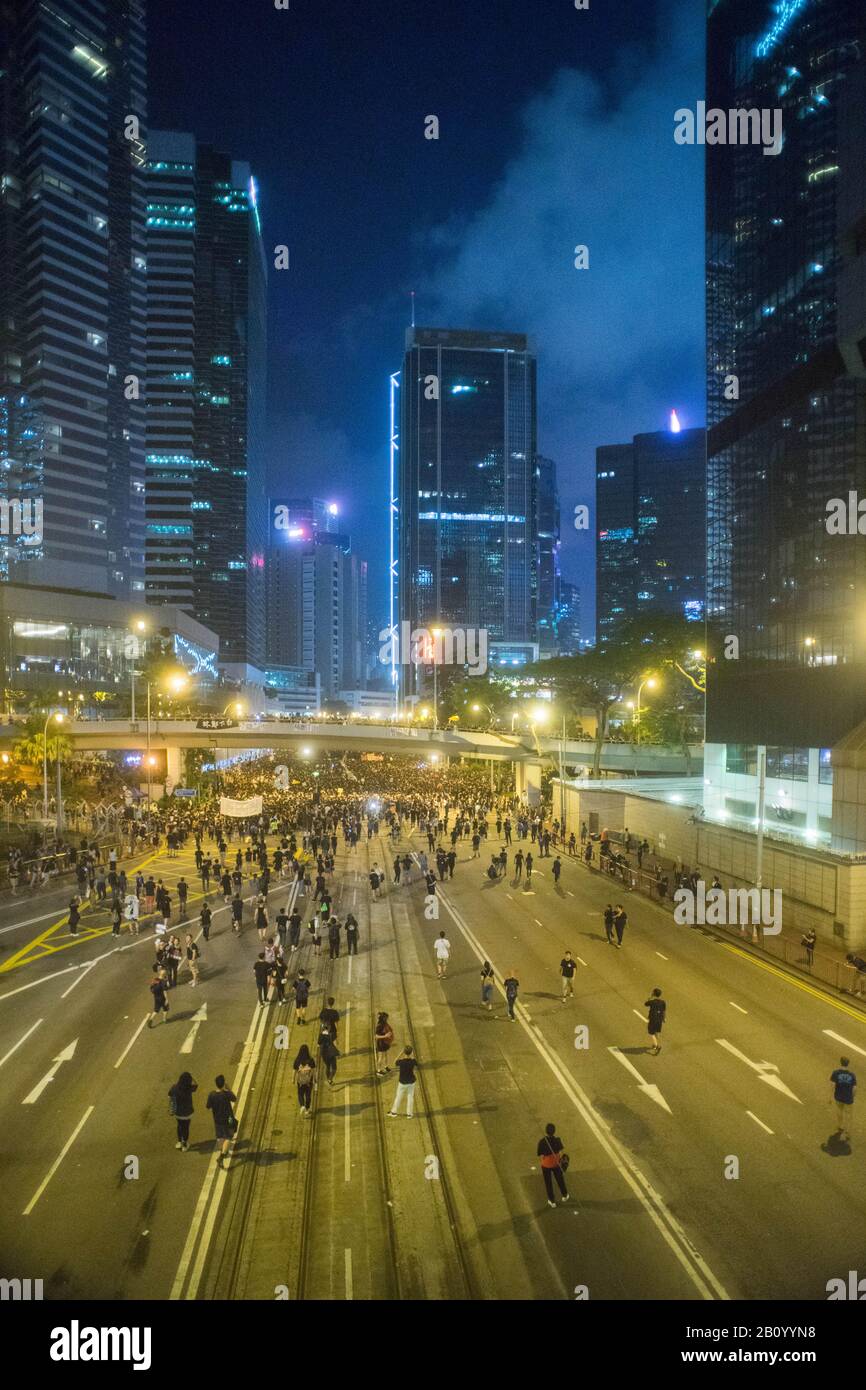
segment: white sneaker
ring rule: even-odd
[[[556,1204],[554,1200],[548,1200],[547,1205],[551,1208],[555,1208]]]

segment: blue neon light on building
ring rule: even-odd
[[[760,40],[756,46],[755,53],[760,58],[765,57],[778,43],[799,12],[803,9],[807,0],[779,0],[775,7],[777,16],[770,28]]]

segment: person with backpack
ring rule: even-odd
[[[545,1127],[545,1132],[537,1146],[537,1155],[540,1159],[548,1206],[554,1208],[556,1204],[553,1195],[553,1180],[555,1179],[560,1190],[562,1203],[566,1204],[570,1199],[565,1181],[564,1174],[569,1165],[568,1155],[563,1152],[564,1146],[562,1141],[556,1134],[556,1129],[554,1123],[548,1123]]]
[[[345,925],[347,952],[350,955],[357,955],[358,951],[358,941],[359,929],[357,920],[350,911],[347,916]]]
[[[515,1015],[514,1011],[518,996],[519,990],[519,981],[513,973],[504,980],[504,987],[505,991],[508,1015],[510,1021],[517,1021]]]
[[[560,857],[558,855],[554,860],[551,870],[554,883],[554,887],[558,886],[560,877],[561,876],[562,866]]]
[[[176,1149],[186,1152],[189,1146],[190,1125],[194,1107],[192,1097],[197,1085],[189,1072],[183,1072],[169,1091],[170,1112],[176,1120],[177,1136]]]
[[[662,992],[660,988],[654,988],[651,997],[645,1003],[645,1007],[649,1009],[647,1030],[652,1042],[651,1050],[654,1056],[661,1050],[660,1036],[666,1015],[666,1003],[662,997]]]
[[[337,1071],[337,1063],[340,1053],[332,1036],[327,1024],[323,1024],[318,1040],[319,1054],[325,1068],[325,1074],[328,1085],[333,1086]]]
[[[303,1115],[309,1115],[311,1111],[311,1102],[316,1063],[309,1050],[307,1044],[302,1044],[293,1065],[300,1109]]]
[[[392,1069],[386,1064],[390,1049],[394,1040],[394,1033],[389,1021],[388,1013],[380,1012],[377,1019],[374,1033],[376,1061],[376,1074],[382,1076]]]

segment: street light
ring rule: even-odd
[[[442,636],[442,628],[435,628],[431,630],[432,639],[433,677],[434,682],[433,691],[433,722],[432,726],[434,730],[438,729],[438,669],[436,649],[436,639]]]
[[[637,692],[635,725],[636,723],[636,742],[640,743],[641,693],[645,685],[650,690],[657,688],[658,682],[655,677],[649,676],[639,683]]]
[[[137,638],[133,638],[134,645],[132,664],[130,672],[131,680],[131,722],[135,722],[136,717],[135,708],[135,677],[137,673],[135,667],[135,663],[140,653],[140,649]],[[138,634],[142,634],[146,633],[148,625],[144,619],[138,619],[133,625],[135,630]]]
[[[43,822],[48,820],[48,792],[47,769],[47,732],[49,724],[53,719],[55,723],[60,724],[64,721],[64,716],[61,712],[49,713],[44,723],[43,738]],[[58,773],[58,804],[57,808],[58,828],[60,813],[59,799],[60,777],[60,760],[58,747]]]

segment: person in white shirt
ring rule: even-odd
[[[443,929],[440,933],[434,944],[434,952],[436,957],[437,967],[437,974],[439,978],[444,978],[447,971],[447,966],[451,951],[451,946]]]

